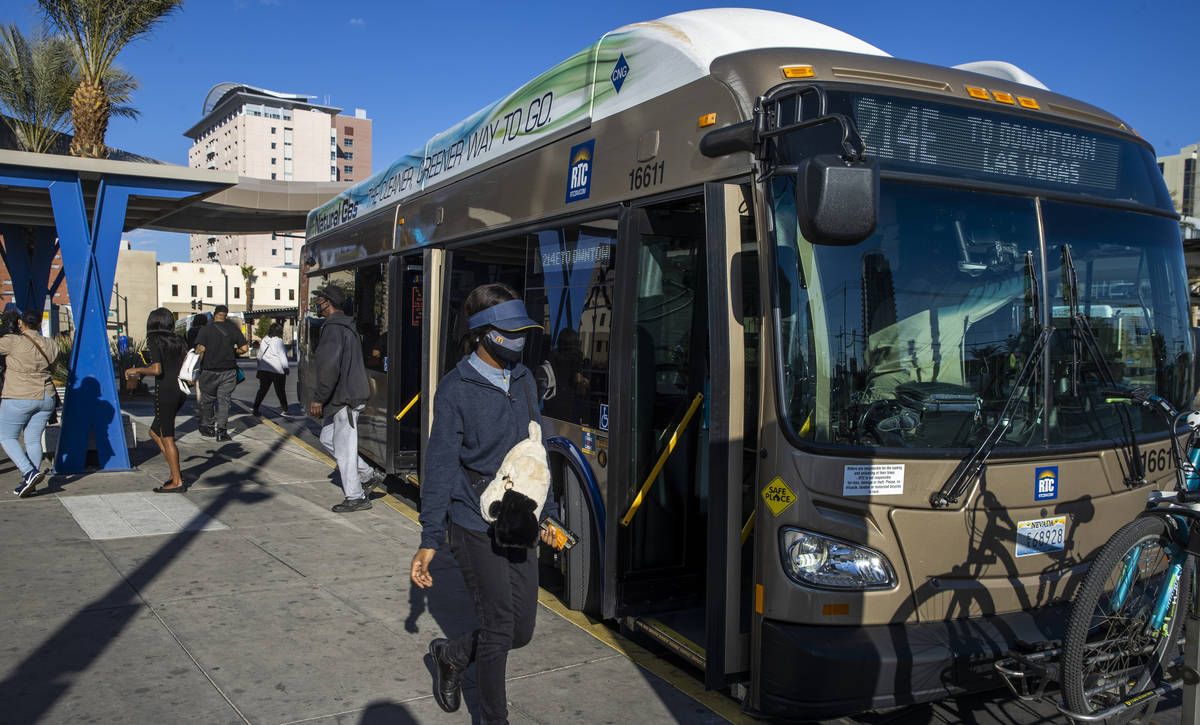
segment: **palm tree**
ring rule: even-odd
[[[148,33],[160,22],[182,6],[182,0],[38,0],[48,22],[65,35],[70,43],[79,70],[79,83],[71,98],[71,113],[75,135],[70,147],[73,155],[94,158],[107,158],[108,150],[104,142],[109,118],[113,111],[109,92],[105,85],[117,55],[127,44]]]
[[[60,36],[50,36],[42,29],[27,37],[14,25],[0,26],[0,106],[7,114],[4,119],[22,150],[38,153],[50,153],[69,124],[71,97],[78,84],[77,68],[69,43]],[[129,73],[114,65],[109,68],[105,81],[112,115],[136,118],[139,112],[127,104],[138,83]]]
[[[241,272],[246,284],[246,297],[247,311],[253,311],[253,296],[252,283],[257,279],[254,275],[255,269],[254,265],[240,265]]]
[[[73,91],[74,61],[68,44],[61,37],[50,37],[40,31],[31,38],[26,38],[14,23],[0,27],[0,105],[7,113],[4,120],[12,131],[21,150],[39,153],[47,153],[66,128],[70,107],[70,98]]]

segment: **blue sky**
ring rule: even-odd
[[[205,93],[218,81],[242,82],[280,91],[310,94],[347,110],[364,107],[374,122],[373,161],[376,170],[619,26],[691,9],[735,4],[636,0],[483,3],[464,0],[448,3],[403,0],[340,2],[309,0],[187,0],[182,12],[124,51],[118,61],[142,81],[133,103],[143,113],[137,121],[113,119],[107,140],[110,146],[185,165],[190,141],[181,134],[198,120]],[[907,3],[843,0],[839,2],[766,2],[745,4],[807,17],[855,35],[895,56],[943,65],[988,59],[1008,60],[1022,67],[1052,89],[1107,109],[1129,122],[1163,155],[1200,140],[1200,67],[1194,62],[1200,17],[1196,0],[1133,1],[1017,0],[1001,3],[958,0]],[[186,236],[140,231],[129,235],[136,247],[158,250],[160,261],[187,260]],[[0,20],[29,28],[40,19],[32,0],[0,0]]]

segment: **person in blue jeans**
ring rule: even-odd
[[[41,438],[44,429],[56,405],[56,392],[51,380],[51,369],[59,351],[54,341],[40,334],[41,313],[30,310],[21,314],[17,324],[18,332],[0,336],[0,354],[6,357],[6,371],[3,390],[0,394],[0,445],[22,475],[22,481],[13,491],[18,497],[28,497],[48,474],[41,469],[43,450]]]

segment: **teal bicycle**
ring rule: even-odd
[[[1183,621],[1192,601],[1192,557],[1200,554],[1200,411],[1178,411],[1164,398],[1137,389],[1113,388],[1100,393],[1109,402],[1144,406],[1162,414],[1176,434],[1189,433],[1186,443],[1181,446],[1178,435],[1172,437],[1171,454],[1175,465],[1176,481],[1174,491],[1151,491],[1146,509],[1111,537],[1092,562],[1070,610],[1066,632],[1060,648],[1050,643],[1036,651],[1016,652],[995,665],[1015,693],[1026,698],[1042,696],[1048,682],[1057,681],[1061,689],[1060,711],[1075,721],[1115,723],[1147,722],[1159,699],[1197,675],[1182,666]]]

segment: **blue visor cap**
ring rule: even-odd
[[[508,332],[512,332],[534,328],[541,329],[541,325],[532,320],[528,315],[522,300],[511,300],[490,307],[468,318],[468,328],[472,330],[488,326]]]

